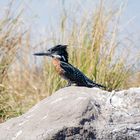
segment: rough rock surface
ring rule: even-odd
[[[36,105],[32,108],[26,113],[19,117],[11,119],[4,123],[0,124],[0,140],[95,140],[93,139],[102,140],[140,140],[140,88],[134,88],[117,92],[113,91],[113,92],[102,91],[102,90],[96,88],[74,87],[68,87],[60,90],[51,96],[43,100]]]

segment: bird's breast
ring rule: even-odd
[[[55,68],[58,74],[62,75],[64,72],[65,71],[61,68],[60,64],[61,62],[57,59],[53,59],[53,62],[52,60],[54,67],[55,65]]]

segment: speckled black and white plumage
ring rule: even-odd
[[[73,84],[77,86],[81,86],[88,87],[93,88],[91,87],[105,88],[105,87],[101,85],[94,82],[86,76],[78,69],[71,65],[68,61],[67,45],[58,45],[51,48],[46,52],[48,53],[37,53],[34,55],[44,55],[49,56],[55,59],[59,60],[60,63],[58,63],[59,67],[59,69],[60,67],[62,72],[63,70],[63,73],[59,73],[61,77],[68,81],[68,86],[73,85]]]
[[[81,71],[70,64],[65,62],[61,61],[60,65],[61,67],[64,71],[63,75],[62,76],[64,79],[68,81],[68,86],[73,85],[71,84],[75,84],[77,86],[83,86],[88,87],[92,88],[90,87],[96,87],[103,88],[105,87],[101,85],[96,83],[91,80],[81,72]]]

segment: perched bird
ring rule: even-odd
[[[92,87],[105,88],[105,87],[101,85],[96,83],[91,80],[86,76],[78,69],[73,66],[68,62],[68,58],[67,45],[58,45],[53,47],[49,49],[48,49],[46,53],[36,53],[33,55],[42,56],[47,56],[52,57],[53,60],[52,60],[54,67],[55,65],[56,70],[61,77],[68,81],[68,85],[66,86],[70,86],[74,84],[74,85],[79,86],[89,87],[92,88]]]

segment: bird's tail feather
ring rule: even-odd
[[[100,84],[92,82],[93,83],[88,83],[89,87],[92,87],[90,88],[95,87],[106,89],[106,87]]]
[[[100,84],[97,84],[96,82],[95,87],[103,88],[106,89],[106,87]]]

